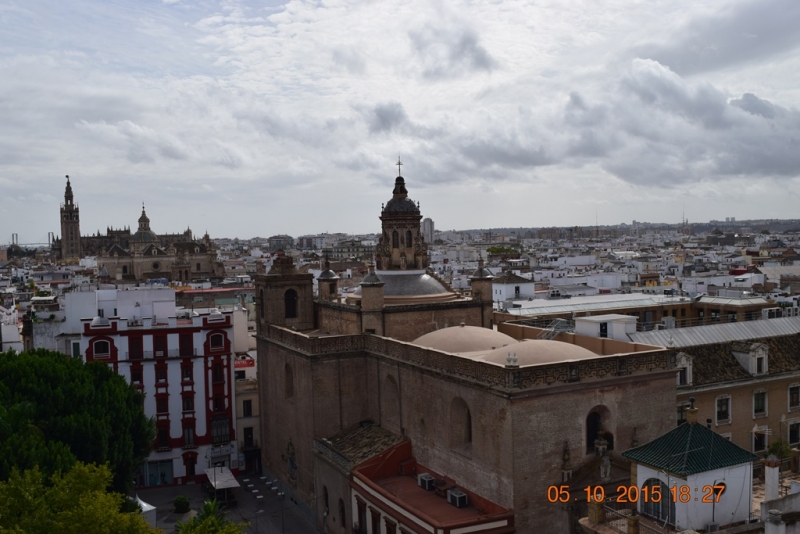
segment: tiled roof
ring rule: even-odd
[[[734,380],[751,378],[752,375],[743,368],[732,354],[734,350],[741,352],[756,342],[767,345],[768,363],[768,374],[772,375],[795,371],[800,371],[800,335],[796,335],[774,337],[752,340],[743,347],[741,342],[736,343],[732,342],[686,348],[682,351],[692,356],[692,384],[697,386]]]
[[[333,437],[328,440],[330,446],[339,453],[346,457],[355,466],[404,440],[405,439],[377,425],[366,425],[357,427]]]
[[[758,457],[742,448],[702,425],[685,423],[646,444],[623,452],[623,456],[631,460],[674,474],[686,476],[755,461]]]

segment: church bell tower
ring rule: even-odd
[[[60,210],[61,230],[61,255],[62,259],[78,258],[82,257],[79,215],[79,207],[74,204],[73,193],[68,174],[64,198],[64,202],[61,206]]]

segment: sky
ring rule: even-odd
[[[60,235],[59,208],[69,174],[85,234],[136,224],[144,202],[154,232],[207,231],[213,237],[295,236],[328,232],[366,233],[380,231],[380,203],[390,200],[399,157],[410,196],[439,229],[610,224],[690,220],[800,217],[800,3],[795,0],[722,1],[654,0],[345,1],[75,0],[6,0],[0,4],[0,245],[18,233],[18,243],[47,242],[48,231]]]

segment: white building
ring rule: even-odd
[[[93,305],[91,315],[80,318],[79,354],[87,361],[105,362],[145,394],[144,407],[146,415],[155,418],[157,433],[153,451],[137,476],[136,485],[141,486],[180,484],[201,480],[205,469],[212,466],[225,466],[236,472],[240,469],[235,427],[236,405],[234,382],[234,312],[176,310],[174,290],[166,288],[126,291],[108,290],[76,295],[84,310]],[[66,322],[75,319],[71,312]]]
[[[623,456],[633,461],[631,487],[636,487],[639,493],[637,501],[639,513],[673,526],[677,531],[692,530],[699,532],[716,531],[719,527],[749,520],[752,498],[752,465],[757,456],[740,447],[703,425],[697,423],[697,408],[687,408],[687,422],[646,444],[623,452]]]

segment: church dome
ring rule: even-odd
[[[400,304],[409,304],[429,302],[442,302],[459,299],[458,295],[446,287],[435,278],[422,270],[388,271],[383,270],[370,273],[364,280],[360,286],[356,288],[349,298],[354,299],[360,299],[362,294],[362,286],[367,285],[383,284],[384,301],[387,305]]]
[[[502,348],[475,355],[468,355],[473,359],[505,366],[509,352],[516,355],[519,367],[598,358],[598,355],[585,348],[569,343],[551,340],[538,340],[523,340],[512,346]]]
[[[419,214],[420,212],[419,207],[412,200],[407,197],[408,192],[405,186],[405,182],[403,176],[398,176],[395,182],[395,186],[393,192],[393,198],[387,202],[383,210],[384,213],[391,212],[398,213]]]
[[[515,348],[519,342],[512,337],[492,329],[473,326],[463,325],[441,329],[426,334],[410,342],[416,345],[446,352],[457,354],[479,351],[487,351],[513,345]]]

